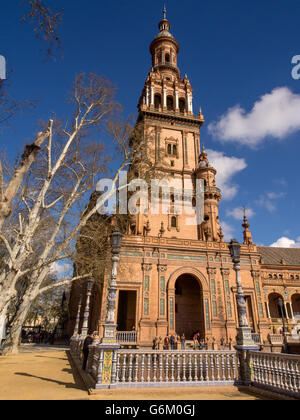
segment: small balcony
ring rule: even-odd
[[[136,346],[137,344],[137,331],[118,331],[117,334],[117,342],[122,346]]]

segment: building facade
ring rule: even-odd
[[[146,80],[138,106],[138,119],[148,140],[153,161],[158,172],[174,182],[169,199],[169,214],[153,214],[132,216],[123,242],[118,277],[117,316],[118,331],[123,332],[136,331],[138,346],[152,346],[153,339],[174,333],[183,334],[189,339],[197,332],[211,343],[215,341],[234,344],[238,322],[236,299],[236,279],[228,243],[225,242],[219,218],[219,204],[222,198],[221,191],[216,184],[216,171],[210,164],[200,137],[201,126],[205,123],[201,109],[196,115],[193,104],[193,90],[187,75],[182,78],[178,65],[179,44],[170,32],[170,24],[164,11],[164,18],[159,24],[159,33],[151,44],[152,67]],[[249,325],[261,342],[269,340],[269,336],[281,332],[283,315],[290,332],[296,329],[300,318],[300,250],[257,247],[253,242],[249,224],[245,215],[243,226],[245,238],[241,248],[241,275],[246,300]],[[194,191],[196,179],[204,181],[204,222],[199,225],[189,223],[186,216],[176,211],[177,194],[175,186]],[[102,337],[106,313],[107,290],[110,274],[109,269],[93,292],[90,310],[90,329],[99,331]],[[73,284],[70,303],[70,333],[75,323],[80,289],[78,284]],[[280,296],[284,302],[284,315],[277,302]],[[193,211],[194,205],[193,199],[190,206]]]

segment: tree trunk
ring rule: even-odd
[[[22,329],[26,319],[32,303],[32,300],[29,298],[24,298],[22,303],[19,308],[16,316],[12,324],[9,332],[7,335],[3,348],[3,355],[12,354],[17,354],[19,350],[19,340],[21,335]]]

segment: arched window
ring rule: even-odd
[[[177,147],[175,144],[173,147],[173,155],[176,156],[177,156]]]
[[[185,99],[181,98],[180,97],[179,104],[179,109],[181,113],[184,113],[185,111]]]
[[[155,108],[157,109],[161,107],[161,103],[162,103],[161,99],[161,95],[160,94],[156,94],[155,97]]]
[[[295,316],[300,316],[300,294],[296,294],[292,296],[292,304],[294,315]]]
[[[166,54],[165,57],[165,61],[168,65],[170,62],[170,54]]]
[[[280,298],[283,300],[282,296],[276,293],[273,293],[269,295],[269,306],[271,318],[277,319],[280,318],[286,318],[285,308],[281,309],[281,307],[279,304],[279,300]]]
[[[159,51],[157,57],[158,64],[161,64],[162,62],[162,53],[163,52]]]
[[[171,227],[173,228],[177,228],[177,219],[174,215],[171,220]]]
[[[168,96],[167,99],[167,109],[170,111],[174,110],[174,100],[172,96]]]
[[[172,155],[172,145],[170,144],[168,144],[168,154],[171,155]]]

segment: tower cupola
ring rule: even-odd
[[[160,22],[158,26],[160,31],[159,33],[152,42],[150,46],[150,50],[152,57],[152,64],[153,68],[159,68],[160,70],[173,68],[175,70],[179,73],[177,66],[177,57],[179,50],[179,45],[178,43],[170,32],[171,25],[167,18],[166,13],[166,8],[164,8],[163,14],[163,18]]]

